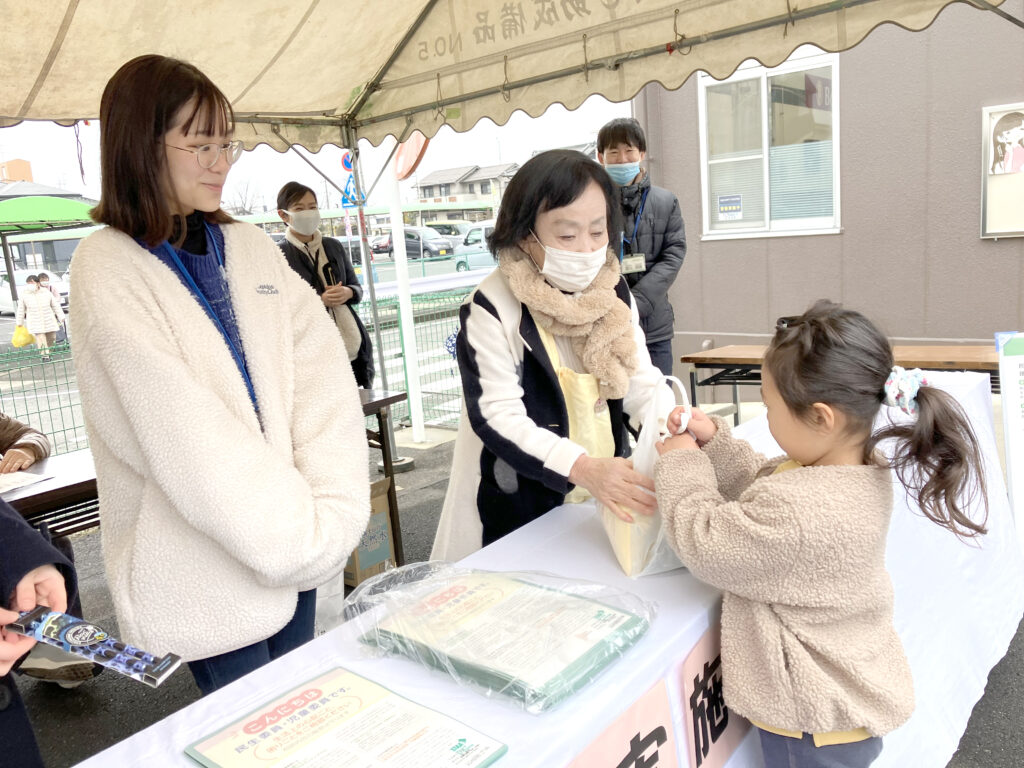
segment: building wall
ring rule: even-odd
[[[765,343],[777,317],[802,311],[817,298],[828,297],[869,314],[898,343],[991,342],[995,331],[1024,329],[1024,238],[980,240],[982,140],[981,107],[1024,101],[1024,30],[993,14],[956,3],[944,10],[930,28],[916,34],[888,24],[873,31],[862,44],[840,56],[841,234],[703,242],[696,77],[672,93],[651,85],[634,102],[635,115],[647,128],[652,182],[670,189],[678,196],[687,228],[688,256],[670,293],[676,316],[675,355],[698,351],[707,339],[714,347],[734,343]],[[1024,17],[1024,0],[1008,0],[1002,7],[1018,18]]]

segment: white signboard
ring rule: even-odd
[[[1005,453],[1008,487],[1012,512],[1019,531],[1024,530],[1024,333],[1003,332],[996,334],[996,343],[999,356],[999,370],[1003,420]]]

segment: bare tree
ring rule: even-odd
[[[255,212],[256,203],[259,195],[258,190],[253,187],[250,180],[246,180],[236,185],[234,193],[226,207],[229,213],[236,215],[249,215]]]

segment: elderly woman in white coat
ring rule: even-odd
[[[357,390],[343,345],[314,291],[291,270],[270,238],[253,226],[235,222],[219,208],[228,168],[241,156],[241,143],[232,140],[232,111],[226,96],[195,67],[174,59],[148,54],[124,64],[107,84],[100,107],[102,195],[92,217],[107,226],[84,240],[74,255],[75,365],[97,474],[105,563],[121,632],[126,640],[155,653],[174,652],[186,659],[201,690],[207,694],[312,638],[316,586],[335,576],[357,544],[369,516],[368,454]]]
[[[35,275],[30,275],[19,297],[16,313],[16,326],[23,326],[36,338],[36,345],[41,351],[44,358],[49,357],[49,347],[53,345],[57,333],[65,321],[65,315],[58,300],[50,290],[41,288],[39,278]]]
[[[454,561],[502,537],[561,504],[595,498],[623,520],[653,512],[653,480],[633,470],[627,428],[655,397],[670,430],[680,426],[673,395],[649,357],[635,304],[608,239],[618,216],[613,184],[600,164],[572,150],[552,150],[530,158],[508,185],[489,245],[500,264],[463,303],[456,346],[463,387],[464,412],[456,441],[451,477],[431,557]]]

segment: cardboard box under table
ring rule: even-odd
[[[344,569],[344,584],[354,587],[368,578],[384,571],[388,562],[396,563],[394,541],[389,514],[388,499],[389,485],[393,478],[386,477],[371,484],[371,514],[367,527]]]

